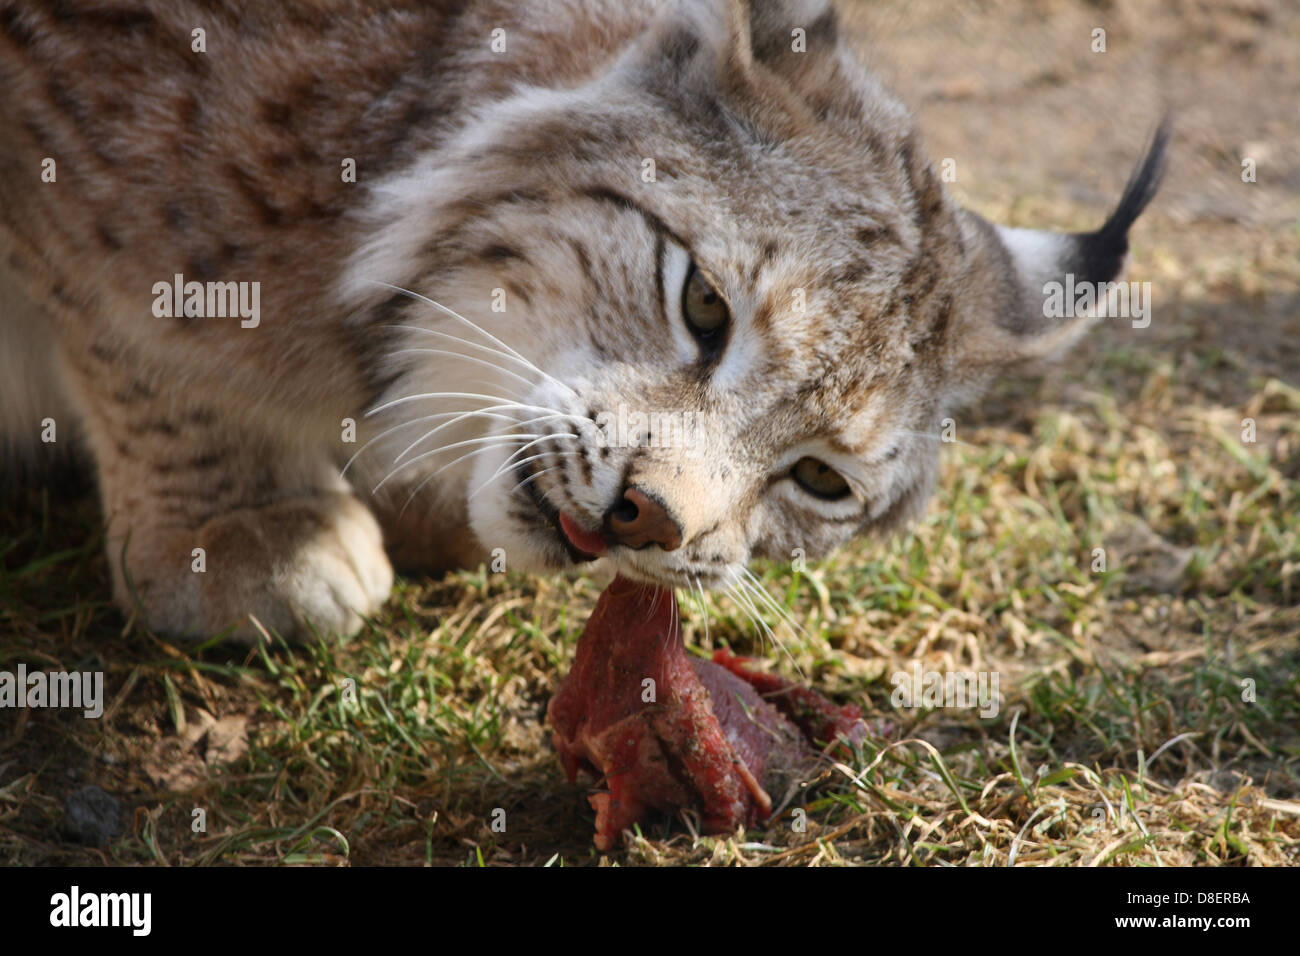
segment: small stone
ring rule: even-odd
[[[63,829],[68,838],[81,844],[93,846],[105,846],[115,837],[121,834],[121,807],[118,799],[97,786],[87,785],[76,791],[66,799],[64,810]]]

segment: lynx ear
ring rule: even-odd
[[[1001,272],[1001,295],[994,295],[993,334],[984,338],[978,351],[987,353],[990,361],[1044,357],[1059,351],[1079,337],[1099,313],[1090,309],[1080,315],[1069,309],[1069,317],[1054,317],[1054,310],[1048,307],[1055,289],[1081,289],[1121,280],[1128,261],[1128,230],[1153,198],[1164,174],[1171,119],[1168,115],[1161,121],[1141,162],[1137,165],[1114,211],[1099,229],[1085,233],[1058,233],[993,225],[967,211],[967,224],[983,242],[981,252],[995,271]]]
[[[837,13],[830,0],[749,0],[748,4],[754,54],[756,58],[774,66],[784,62],[792,64],[810,59],[824,59],[826,51],[834,48],[839,38]]]
[[[712,83],[720,73],[749,70],[753,60],[750,38],[749,7],[741,0],[678,0],[665,5],[654,24],[641,41],[628,51],[622,65],[624,70],[638,77],[639,82],[658,82],[689,86],[690,79],[704,72]]]

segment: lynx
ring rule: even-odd
[[[1060,234],[998,227],[955,203],[924,153],[909,112],[860,63],[822,0],[375,0],[369,2],[134,0],[0,0],[0,419],[13,463],[77,440],[96,465],[117,600],[164,633],[257,640],[257,623],[284,634],[353,633],[387,598],[396,568],[435,572],[495,559],[511,569],[552,573],[596,560],[630,578],[686,590],[734,587],[752,557],[819,556],[861,534],[888,530],[916,513],[932,490],[941,420],[1006,369],[1066,349],[1097,315],[1046,316],[1045,283],[1110,283],[1125,271],[1128,230],[1157,189],[1168,133],[1162,125],[1110,217],[1093,233]],[[690,422],[668,437],[656,433],[662,421]]]

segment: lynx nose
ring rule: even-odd
[[[618,542],[630,548],[639,549],[653,543],[658,545],[666,551],[673,551],[682,545],[682,529],[659,500],[635,487],[629,487],[624,491],[622,500],[608,511],[605,518],[606,527]]]

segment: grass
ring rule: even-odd
[[[1300,862],[1300,398],[1294,378],[1266,373],[1268,348],[1218,325],[1225,312],[1245,323],[1294,323],[1300,278],[1300,232],[1254,247],[1250,258],[1180,266],[1161,244],[1140,254],[1134,273],[1152,276],[1167,310],[1142,334],[1104,326],[1061,375],[1008,382],[957,425],[960,442],[946,447],[942,484],[924,520],[891,542],[864,542],[802,572],[785,565],[755,565],[757,576],[803,630],[778,629],[783,651],[765,642],[745,611],[721,597],[683,605],[687,643],[751,653],[892,725],[841,762],[829,762],[769,825],[726,837],[698,837],[690,815],[649,825],[613,854],[596,854],[584,789],[563,781],[543,713],[599,590],[588,579],[530,579],[470,570],[439,581],[402,580],[386,610],[357,639],[291,651],[273,644],[244,654],[174,646],[111,608],[94,496],[29,489],[0,520],[0,665],[105,670],[109,703],[102,721],[51,711],[17,711],[0,722],[0,862],[14,864],[109,862],[122,864],[783,865],[1295,865]],[[997,715],[983,720],[973,710],[894,709],[891,676],[923,668],[997,672],[1003,700]],[[68,794],[93,782],[123,802],[125,830],[105,847],[81,847],[60,835]],[[1241,441],[1242,419],[1255,419],[1256,442]]]

